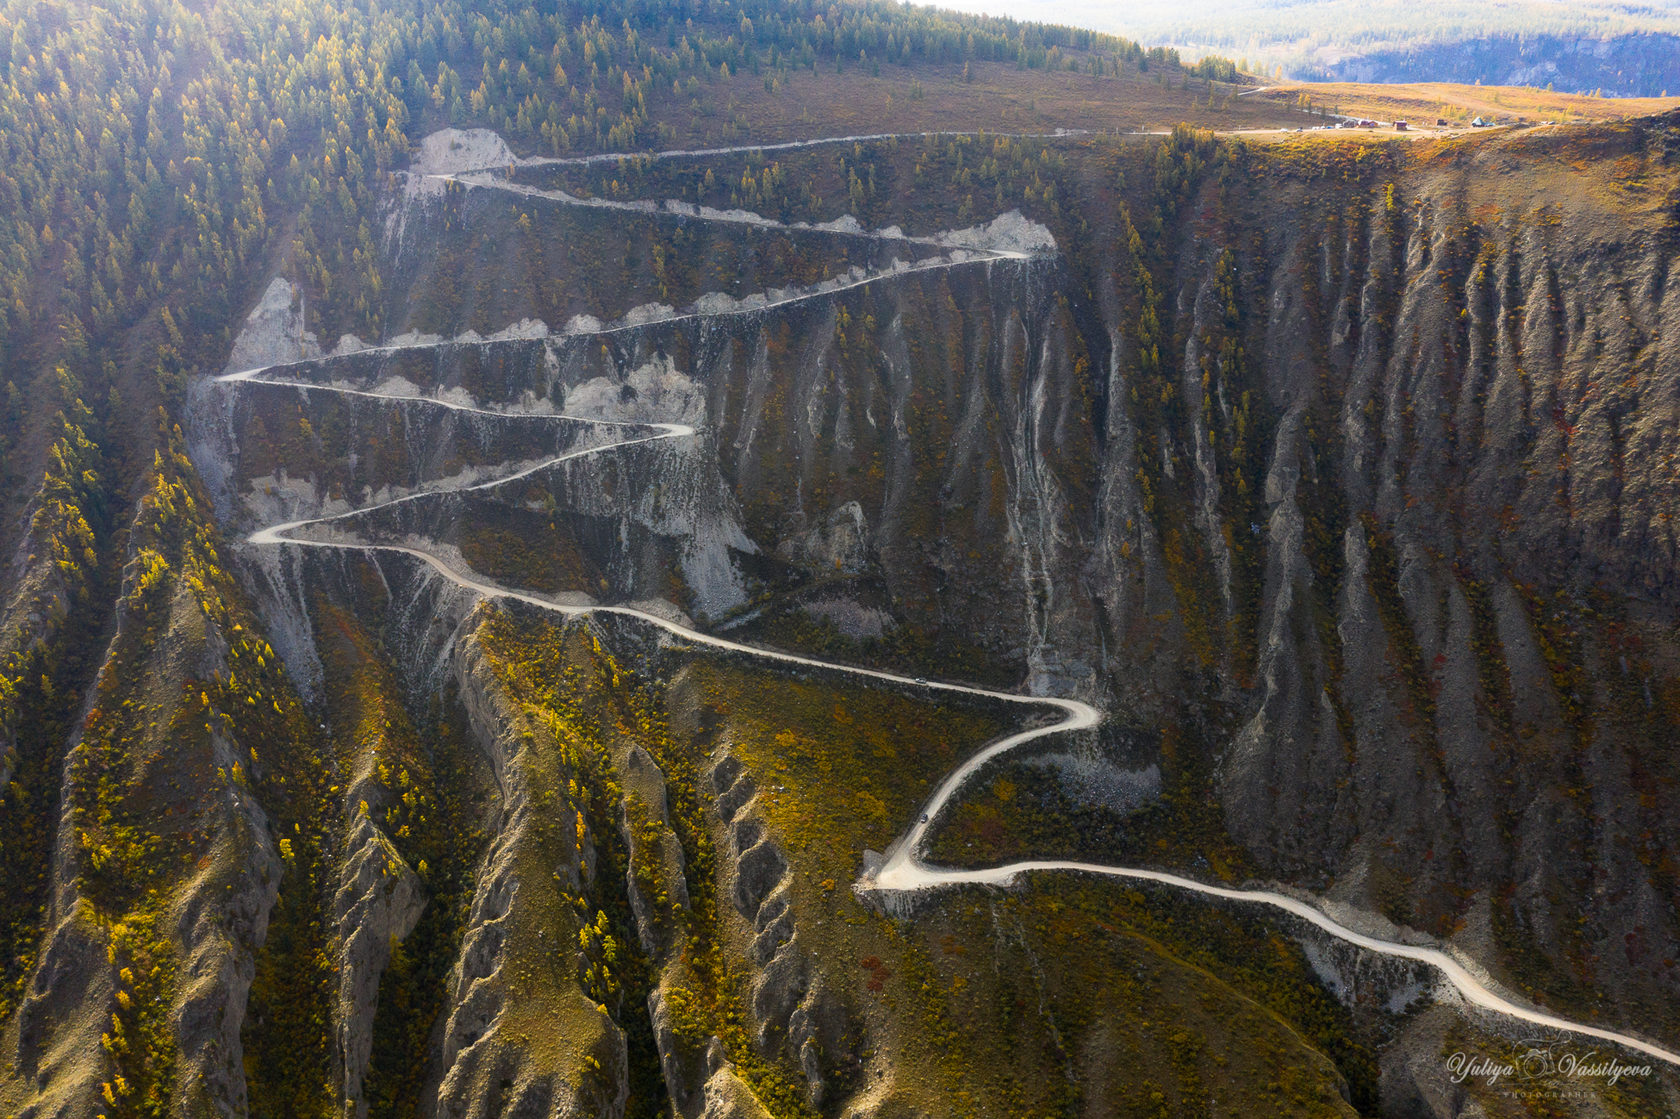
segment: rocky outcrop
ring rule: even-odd
[[[282,277],[276,277],[269,284],[256,305],[249,313],[232,347],[226,368],[230,372],[238,372],[265,366],[320,356],[322,351],[314,334],[305,330],[306,317],[300,294],[290,282]]]
[[[787,1061],[802,1071],[810,1106],[821,1109],[828,1092],[830,1072],[847,1051],[847,1019],[843,1004],[829,991],[820,966],[799,943],[790,890],[790,870],[787,859],[750,808],[757,787],[734,756],[723,751],[710,772],[720,819],[727,828],[733,861],[725,876],[736,913],[749,924],[748,956],[754,968],[750,1003],[759,1051],[768,1057]],[[738,1093],[731,1074],[713,1091],[720,1072],[713,1070],[706,1084],[708,1116],[715,1100],[733,1100]]]
[[[721,1044],[714,1039],[706,1054],[707,1076],[702,1089],[703,1107],[700,1113],[701,1119],[770,1119],[771,1114],[757,1098],[723,1055]]]
[[[9,1075],[0,1080],[1,1101],[21,1115],[60,1119],[84,1115],[97,1105],[101,1084],[111,1076],[111,1062],[98,1048],[98,1035],[108,1028],[110,1008],[115,1003],[116,975],[106,958],[107,940],[86,907],[77,907],[62,916],[46,936],[35,972],[4,1037]]]
[[[830,571],[850,575],[861,574],[867,567],[869,533],[861,504],[850,500],[833,509],[822,522],[800,532],[797,523],[789,524],[788,533],[777,545],[777,556],[785,561],[819,571]]]
[[[333,907],[339,949],[338,986],[335,1015],[344,1100],[353,1102],[356,1119],[364,1119],[368,1107],[362,1089],[373,1045],[372,1029],[380,981],[394,948],[411,934],[424,906],[423,888],[417,875],[369,816],[358,813],[350,827]]]
[[[466,930],[454,972],[443,1031],[441,1076],[428,1111],[442,1119],[483,1119],[501,1115],[553,1119],[607,1119],[622,1115],[628,1091],[624,1034],[604,1011],[584,994],[571,967],[554,967],[550,961],[557,952],[569,962],[576,943],[577,919],[568,898],[580,895],[595,872],[596,852],[568,826],[558,826],[541,808],[556,780],[563,787],[567,776],[557,770],[550,732],[525,720],[496,685],[482,650],[469,635],[457,651],[457,679],[470,724],[493,767],[500,792],[495,835],[479,873]]]
[[[247,996],[255,973],[255,954],[264,942],[281,879],[281,863],[274,850],[266,815],[253,799],[236,797],[228,819],[222,823],[225,855],[195,875],[180,896],[173,912],[176,942],[183,946],[170,1022],[178,1044],[176,1113],[236,1117],[246,1114],[246,1088],[242,1038]],[[221,743],[223,764],[231,764],[233,743]]]
[[[61,795],[45,938],[30,984],[2,1040],[8,1055],[0,1073],[0,1104],[23,1116],[68,1116],[94,1113],[106,1091],[122,1098],[125,1084],[156,1073],[134,1049],[140,1017],[174,1049],[166,1106],[176,1115],[237,1116],[247,1109],[241,1036],[246,1000],[281,874],[265,814],[242,780],[230,780],[253,755],[219,728],[183,744],[160,734],[159,713],[172,710],[163,699],[181,695],[181,682],[227,670],[227,642],[187,588],[172,582],[138,617],[125,597],[108,658],[93,689],[96,700],[121,711],[121,733],[140,759],[155,763],[169,747],[177,772],[194,790],[169,811],[193,819],[206,838],[194,860],[165,859],[149,892],[139,897],[89,887],[98,867],[90,848],[109,858],[112,847],[135,842],[131,834],[113,834],[106,821],[156,805],[144,762],[108,774],[96,795],[77,781],[78,767],[93,765],[86,721],[70,746]],[[134,647],[133,633],[143,627],[156,636],[131,663],[118,660],[115,650]],[[146,722],[127,714],[141,710],[154,717]],[[130,586],[140,566],[130,563]]]
[[[672,915],[690,904],[682,846],[671,827],[665,779],[657,763],[642,745],[632,745],[625,754],[621,772],[626,793],[621,828],[627,851],[626,890],[643,950],[654,960],[666,959],[673,946],[674,927]],[[633,817],[633,807],[647,814],[642,820]]]

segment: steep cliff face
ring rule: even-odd
[[[1673,904],[1674,768],[1663,743],[1674,720],[1676,374],[1672,136],[1661,124],[1422,149],[1232,150],[1184,136],[1144,150],[1086,145],[1081,173],[1094,187],[1055,222],[1066,263],[997,263],[876,285],[856,295],[729,327],[712,360],[678,356],[703,386],[722,470],[756,550],[793,568],[765,578],[772,597],[739,632],[857,651],[892,647],[849,638],[825,619],[885,612],[888,624],[1041,688],[1111,695],[1130,719],[1182,726],[1212,767],[1226,826],[1259,866],[1463,942],[1515,983],[1589,1010],[1669,1023],[1680,929]]]
[[[5,1069],[0,1085],[7,1109],[23,1114],[85,1115],[106,1104],[189,1116],[243,1112],[246,1100],[240,1033],[256,950],[264,938],[280,872],[265,810],[251,791],[299,734],[300,711],[270,648],[250,632],[254,617],[219,562],[203,490],[180,473],[187,461],[175,451],[137,511],[113,633],[65,761],[38,956],[4,1032]]]
[[[1676,607],[1673,466],[1680,351],[1671,339],[1676,304],[1670,282],[1673,170],[1662,133],[1633,130],[1585,142],[1610,168],[1563,162],[1582,149],[1556,138],[1405,161],[1327,206],[1321,185],[1268,174],[1245,222],[1231,213],[1230,189],[1200,193],[1215,212],[1187,222],[1173,261],[1186,423],[1160,440],[1180,460],[1200,460],[1199,430],[1230,419],[1239,392],[1256,407],[1249,486],[1263,481],[1263,507],[1250,525],[1230,524],[1240,451],[1196,475],[1197,506],[1225,509],[1224,524],[1198,524],[1205,556],[1241,539],[1254,579],[1180,605],[1181,614],[1224,621],[1231,596],[1258,608],[1232,636],[1255,656],[1239,726],[1219,751],[1219,787],[1229,830],[1265,864],[1445,934],[1462,928],[1468,944],[1510,964],[1514,978],[1569,997],[1596,990],[1595,1009],[1634,1008],[1648,1021],[1669,1021],[1679,929],[1673,904],[1673,761],[1660,746],[1675,718],[1672,621]],[[1196,352],[1218,328],[1221,256],[1237,231],[1237,317],[1246,316],[1240,382]],[[1513,182],[1488,172],[1522,159],[1524,174]],[[1253,251],[1243,254],[1244,226],[1255,229]]]
[[[910,658],[920,649],[1039,688],[1112,696],[1129,721],[1176,726],[1211,773],[1227,829],[1259,866],[1464,943],[1515,983],[1590,1010],[1666,1023],[1675,983],[1673,767],[1661,744],[1673,722],[1675,376],[1671,133],[1658,123],[1446,147],[1241,150],[1182,135],[1163,144],[1074,146],[1082,193],[1052,218],[1062,262],[997,262],[906,277],[759,315],[614,332],[609,378],[666,354],[704,390],[711,447],[757,561],[735,553],[744,585],[761,600],[735,632],[864,655]]]

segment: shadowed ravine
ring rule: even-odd
[[[1025,860],[985,869],[955,870],[930,865],[921,859],[928,833],[956,793],[980,770],[1003,755],[1035,741],[1098,726],[1102,713],[1078,700],[1024,695],[950,682],[928,680],[752,646],[695,630],[672,619],[630,606],[571,604],[505,587],[456,568],[423,548],[399,544],[300,538],[297,533],[397,505],[453,493],[488,490],[587,455],[647,443],[692,437],[696,430],[689,425],[596,420],[588,416],[546,415],[479,408],[427,396],[382,394],[316,383],[301,384],[271,376],[276,365],[224,375],[217,380],[232,392],[245,383],[296,385],[299,389],[450,409],[491,418],[599,424],[623,436],[605,444],[569,452],[463,488],[426,490],[346,513],[267,526],[248,535],[254,546],[292,546],[404,554],[428,566],[450,582],[486,598],[516,601],[566,617],[604,613],[637,619],[691,645],[744,654],[778,663],[939,692],[948,692],[1055,710],[1062,717],[1053,724],[1025,730],[993,742],[947,775],[879,867],[867,870],[854,889],[884,898],[967,884],[1008,885],[1024,872],[1069,871],[1158,883],[1220,900],[1260,904],[1301,919],[1333,937],[1383,956],[1426,964],[1436,969],[1470,1005],[1528,1024],[1610,1042],[1680,1067],[1680,1054],[1623,1033],[1582,1024],[1525,1007],[1499,992],[1476,966],[1428,943],[1405,943],[1364,934],[1332,918],[1319,905],[1271,890],[1231,889],[1156,870],[1061,860]],[[1005,250],[978,250],[963,258],[918,262],[911,269],[949,268],[1024,258],[1027,254]],[[557,192],[511,187],[520,193],[538,195],[567,204],[629,207],[622,204],[578,200]],[[477,174],[463,181],[472,186],[510,189],[510,184]],[[845,286],[859,286],[895,273],[869,274]],[[782,303],[825,295],[827,291],[784,298]],[[917,238],[922,244],[941,244],[937,239]],[[711,317],[697,312],[680,317]],[[711,218],[696,212],[685,216]]]

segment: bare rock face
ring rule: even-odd
[[[295,287],[281,276],[271,281],[256,305],[250,312],[240,333],[235,340],[227,365],[227,372],[239,372],[270,365],[320,356],[322,351],[314,335],[305,330],[305,316]]]
[[[374,822],[366,814],[359,814],[350,829],[345,848],[349,853],[342,866],[333,905],[339,950],[339,985],[335,1015],[345,1100],[354,1101],[356,1118],[365,1117],[367,1104],[361,1090],[372,1048],[372,1028],[380,980],[395,945],[409,936],[420,916],[424,903],[420,879]]]
[[[104,939],[90,914],[75,907],[48,933],[34,977],[3,1040],[9,1075],[0,1082],[8,1106],[17,1106],[20,1114],[45,1119],[67,1119],[88,1114],[98,1101],[100,1085],[110,1077],[110,1062],[98,1048],[98,1037],[108,1026],[109,1009],[116,999],[115,973],[106,960]]]
[[[725,1062],[710,1075],[704,1085],[704,1107],[701,1113],[702,1119],[770,1119],[771,1114],[735,1072],[732,1066]]]
[[[241,1035],[247,996],[255,973],[255,952],[263,943],[280,882],[281,865],[269,837],[267,818],[254,801],[244,800],[229,828],[238,839],[225,848],[244,857],[232,866],[213,866],[190,884],[175,908],[177,942],[185,946],[171,1020],[179,1045],[177,1107],[181,1113],[204,1110],[216,1115],[239,1116],[246,1111],[246,1088]]]
[[[664,988],[657,985],[649,994],[648,1011],[660,1060],[661,1072],[665,1086],[678,1113],[687,1116],[704,1100],[700,1093],[708,1074],[703,1061],[696,1054],[685,1052],[678,1038]]]
[[[648,823],[654,825],[651,832],[631,817],[628,801],[620,824],[628,853],[626,891],[643,949],[653,960],[664,960],[675,946],[675,931],[668,914],[688,906],[690,901],[684,870],[684,850],[671,827],[665,779],[655,759],[640,745],[630,747],[621,771],[625,789],[649,815]],[[645,863],[657,885],[652,888],[665,896],[651,896],[636,870]]]
[[[822,523],[784,539],[777,545],[777,555],[787,561],[819,571],[826,570],[843,574],[860,574],[867,566],[869,533],[862,507],[857,501],[849,501],[838,506],[829,513]]]
[[[419,152],[411,165],[411,173],[425,175],[504,167],[514,162],[516,157],[499,134],[489,129],[460,129],[448,128],[431,133],[422,140]]]
[[[1642,942],[1680,947],[1676,914],[1646,905],[1658,887],[1627,845],[1674,843],[1672,824],[1642,813],[1629,768],[1648,765],[1654,688],[1673,642],[1647,619],[1674,616],[1675,550],[1645,463],[1673,452],[1677,348],[1668,340],[1675,296],[1653,251],[1596,225],[1467,227],[1448,193],[1463,177],[1416,181],[1407,209],[1349,204],[1354,217],[1321,232],[1298,220],[1269,229],[1275,270],[1253,278],[1268,311],[1256,383],[1276,418],[1266,455],[1263,585],[1258,616],[1258,682],[1247,721],[1221,759],[1222,795],[1230,831],[1279,871],[1364,883],[1366,904],[1400,907],[1405,918],[1438,927],[1452,922],[1423,900],[1447,890],[1515,892],[1497,918],[1562,968],[1567,957],[1595,971],[1592,986],[1658,1006],[1675,978],[1656,955],[1635,960],[1598,939],[1628,925],[1625,905],[1638,907]],[[1553,909],[1560,894],[1587,908],[1588,944],[1561,926]],[[1183,262],[1190,277],[1212,267],[1211,254],[1186,245]],[[1467,244],[1479,245],[1479,270],[1465,272]],[[1645,653],[1631,657],[1620,634],[1631,632]],[[1606,908],[1606,880],[1624,901]]]

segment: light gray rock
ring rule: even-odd
[[[339,949],[338,986],[335,1019],[344,1100],[353,1101],[355,1119],[365,1119],[367,1104],[362,1089],[373,1043],[372,1030],[380,981],[396,944],[409,937],[425,906],[420,879],[370,817],[360,813],[351,824],[333,906]]]

